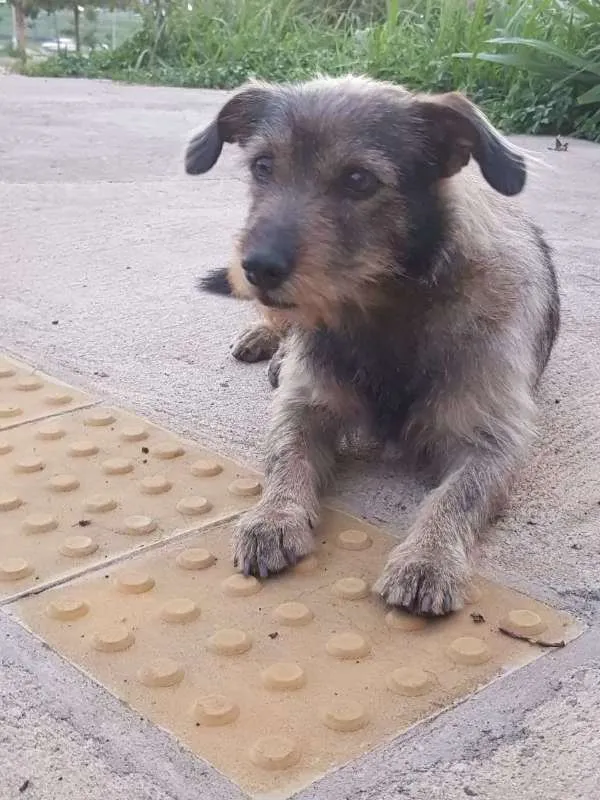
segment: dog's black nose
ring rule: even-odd
[[[291,265],[289,259],[283,254],[272,251],[263,250],[251,253],[241,262],[248,281],[258,288],[266,290],[277,289],[291,273]]]

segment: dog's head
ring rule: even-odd
[[[251,206],[239,244],[239,263],[229,274],[229,280],[268,307],[283,309],[306,324],[333,323],[345,306],[365,307],[392,276],[421,277],[443,236],[444,217],[437,190],[441,182],[456,174],[474,157],[486,182],[503,195],[515,195],[525,186],[525,162],[462,94],[415,95],[395,85],[350,77],[339,79],[321,79],[297,85],[250,84],[226,103],[215,120],[189,143],[185,161],[188,174],[206,173],[217,161],[225,143],[235,143],[244,150],[251,178]],[[212,278],[205,285],[217,288],[218,278]]]

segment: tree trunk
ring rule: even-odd
[[[26,54],[26,15],[23,6],[18,2],[14,2],[12,7],[13,11],[13,45],[20,55],[24,58]]]
[[[52,18],[54,30],[56,45],[57,43],[57,53],[60,53],[60,45],[61,47],[60,38],[60,34],[58,26],[58,21],[56,15],[56,13],[53,9],[52,14]]]
[[[74,31],[76,48],[76,52],[80,53],[81,48],[80,27],[80,12],[78,2],[76,1],[73,7],[74,15]]]

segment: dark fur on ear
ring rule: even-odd
[[[271,91],[267,86],[251,85],[238,93],[226,103],[214,121],[206,128],[194,136],[189,143],[185,155],[185,169],[187,174],[196,175],[210,171],[220,156],[224,143],[236,143],[242,145],[249,139],[259,122],[264,118]]]
[[[228,268],[218,268],[197,279],[196,284],[196,288],[200,291],[225,296],[233,296],[233,291],[231,285],[228,279]]]
[[[441,178],[451,177],[466,165],[472,155],[478,163],[483,176],[494,189],[503,195],[512,196],[521,192],[526,182],[526,167],[524,159],[500,134],[477,108],[458,92],[452,92],[441,95],[417,97],[419,111],[426,124],[437,159]]]

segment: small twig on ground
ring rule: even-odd
[[[509,630],[501,626],[497,629],[502,633],[514,639],[525,641],[531,644],[546,648],[562,648],[566,646],[566,642],[564,640],[560,640],[553,642],[537,638],[533,638],[523,634],[519,634]]]
[[[555,137],[555,143],[553,147],[548,147],[549,150],[554,151],[563,152],[568,150],[568,142],[562,142],[559,137]]]

